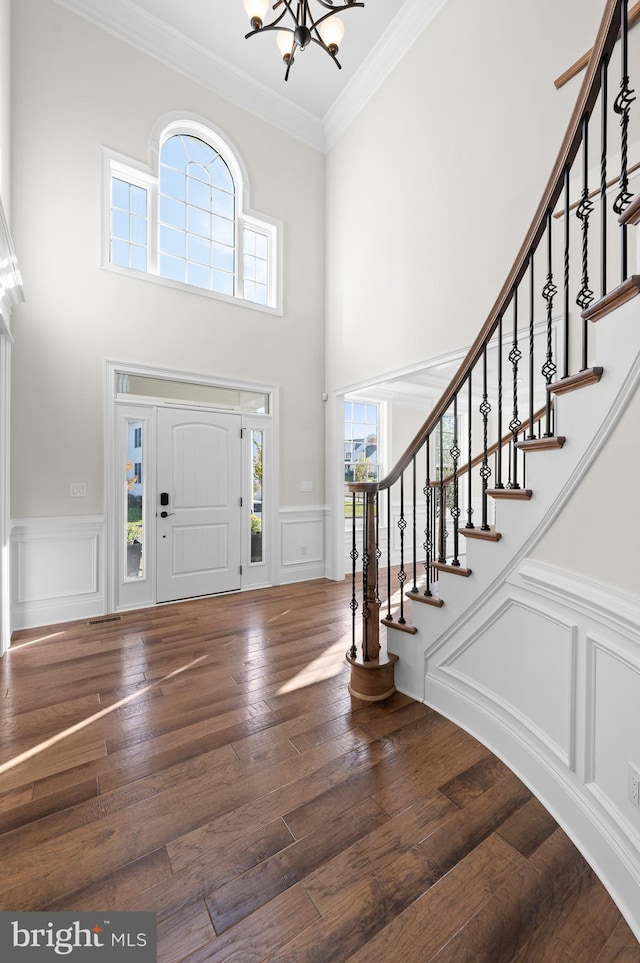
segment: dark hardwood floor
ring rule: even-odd
[[[159,961],[366,963],[459,963],[640,963],[640,948],[612,901],[561,829],[516,777],[482,745],[430,709],[398,694],[383,704],[360,704],[347,694],[344,655],[351,641],[347,583],[316,582],[159,607],[97,624],[71,623],[16,634],[12,650],[0,663],[0,910],[150,910],[158,913]]]

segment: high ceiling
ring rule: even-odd
[[[447,0],[364,0],[365,8],[354,8],[341,14],[346,30],[339,56],[343,68],[339,71],[329,56],[315,45],[299,52],[287,83],[284,79],[284,66],[272,32],[244,40],[250,26],[241,0],[102,0],[57,0],[57,2],[215,90],[220,94],[321,149],[335,139]],[[316,0],[311,0],[312,7],[318,7]]]

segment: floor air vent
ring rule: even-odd
[[[112,616],[107,616],[90,620],[86,623],[89,625],[94,625],[113,622],[117,622],[121,620],[121,616],[117,615]]]

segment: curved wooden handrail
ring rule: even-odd
[[[557,78],[554,82],[555,89],[560,89],[570,81],[573,77],[578,75],[588,64],[592,51],[587,52]],[[628,11],[628,25],[630,30],[640,19],[640,2],[638,2]]]
[[[449,408],[481,356],[485,346],[495,331],[510,303],[514,291],[526,273],[530,254],[537,246],[544,234],[547,224],[547,217],[551,215],[563,189],[564,174],[571,166],[581,146],[583,120],[589,117],[599,95],[601,83],[600,65],[604,57],[609,58],[618,38],[622,2],[628,0],[607,0],[603,16],[571,118],[550,176],[531,224],[506,280],[486,320],[455,375],[421,428],[389,474],[377,482],[349,483],[349,490],[353,492],[372,492],[383,491],[395,483],[410,464],[440,420]]]

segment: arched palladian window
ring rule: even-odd
[[[278,227],[276,223],[253,215],[245,209],[246,185],[242,167],[237,156],[219,135],[199,122],[174,120],[162,130],[157,152],[157,172],[105,150],[105,191],[109,199],[106,265],[134,272],[143,272],[167,283],[188,286],[224,299],[242,300],[265,310],[277,310],[279,302],[277,286]]]

